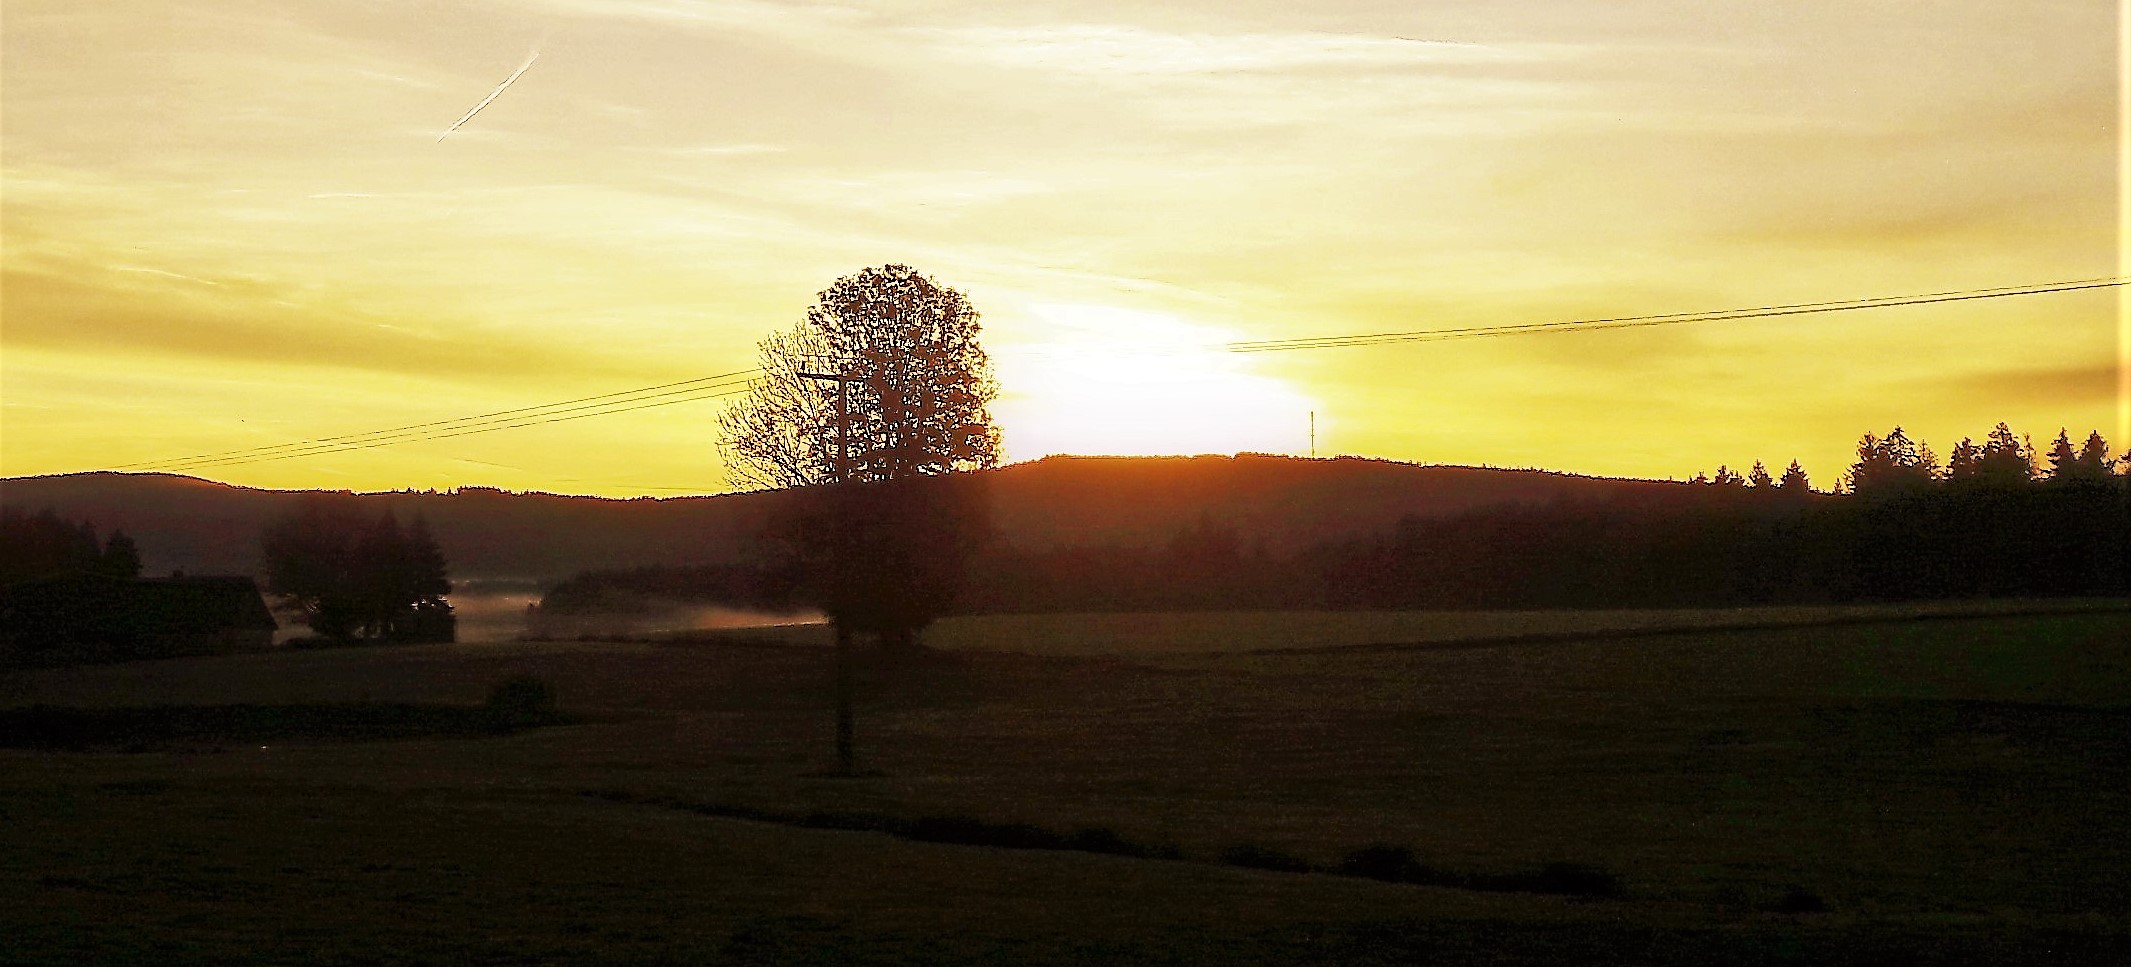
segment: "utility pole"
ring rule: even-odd
[[[1310,455],[1313,458],[1317,457],[1315,411],[1313,409],[1309,414],[1309,433]]]
[[[834,381],[836,387],[837,415],[836,490],[836,525],[838,530],[833,569],[834,597],[847,597],[852,579],[848,530],[850,522],[847,517],[852,495],[848,492],[849,414],[846,385],[864,378],[843,374],[802,372],[795,374],[806,379]],[[834,640],[834,695],[835,701],[837,773],[845,776],[856,775],[854,733],[851,631],[844,619],[832,617]]]

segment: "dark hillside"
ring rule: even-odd
[[[1222,526],[1269,551],[1287,552],[1330,539],[1381,532],[1403,518],[1444,516],[1491,506],[1605,499],[1628,492],[1671,493],[1679,484],[1580,477],[1546,472],[1440,467],[1351,458],[1318,460],[1262,455],[1180,457],[1053,457],[982,474],[991,496],[997,535],[1007,546],[1034,551],[1094,545],[1164,545],[1183,529],[1204,523]],[[556,578],[584,570],[737,561],[782,498],[772,493],[620,500],[467,487],[448,493],[398,492],[363,495],[364,502],[391,509],[403,519],[424,515],[458,578]],[[245,488],[177,475],[98,472],[8,479],[0,487],[0,503],[32,514],[48,507],[65,518],[91,520],[101,533],[123,528],[140,546],[145,573],[256,573],[260,528],[303,493]]]
[[[621,500],[467,487],[451,492],[393,492],[362,495],[365,505],[390,508],[403,520],[426,517],[456,577],[551,577],[590,567],[624,567],[646,562],[720,561],[736,558],[746,544],[744,531],[778,498],[765,494],[686,498]],[[8,479],[0,491],[0,503],[32,513],[47,508],[93,522],[100,532],[123,528],[139,544],[145,573],[158,574],[179,568],[194,573],[255,573],[259,566],[258,538],[267,521],[290,507],[305,491],[260,490],[175,475],[99,473]]]
[[[1289,552],[1327,540],[1382,532],[1408,517],[1439,517],[1508,504],[1546,504],[1565,499],[1603,501],[1631,493],[1681,493],[1680,484],[1590,477],[1545,471],[1432,466],[1363,458],[1309,459],[1263,454],[1233,456],[1153,457],[1052,457],[997,470],[992,495],[994,513],[1005,538],[1025,550],[1116,544],[1152,545],[1167,542],[1182,528],[1202,522],[1223,526],[1270,552]]]

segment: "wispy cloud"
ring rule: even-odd
[[[59,353],[92,354],[109,361],[174,358],[456,378],[479,372],[498,384],[572,374],[628,379],[636,373],[628,361],[594,352],[572,351],[503,334],[447,325],[423,330],[378,323],[353,312],[290,303],[270,284],[223,285],[173,272],[134,266],[111,266],[109,272],[146,277],[137,284],[123,284],[87,265],[56,272],[10,269],[0,273],[8,295],[7,344]]]
[[[109,267],[115,271],[153,275],[206,286],[218,286],[222,283],[194,276],[157,268],[122,264],[115,264]]]
[[[1538,50],[1388,36],[1308,32],[1215,34],[1169,32],[1118,24],[1070,24],[1040,27],[988,27],[910,28],[905,34],[927,40],[941,54],[977,59],[1001,66],[1089,76],[1129,76],[1278,71],[1341,67],[1397,68],[1538,60]]]
[[[552,13],[598,21],[626,21],[647,22],[660,27],[737,32],[801,39],[838,27],[869,21],[872,16],[858,7],[821,3],[780,3],[769,0],[538,0],[533,5]]]
[[[728,157],[783,153],[789,151],[787,147],[780,145],[753,143],[713,144],[657,149],[661,153],[676,157],[691,158],[714,157]]]

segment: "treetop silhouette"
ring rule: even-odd
[[[988,410],[999,389],[988,356],[979,342],[981,316],[962,293],[941,285],[909,266],[890,264],[844,276],[822,292],[794,329],[765,337],[757,346],[763,377],[720,414],[718,446],[729,476],[736,482],[766,487],[804,486],[837,480],[837,448],[845,448],[845,480],[881,482],[998,465],[1001,435]],[[838,440],[837,393],[846,393],[848,440]],[[810,379],[807,373],[835,376],[837,380]]]
[[[917,633],[947,609],[960,586],[964,564],[987,529],[988,510],[979,489],[926,478],[998,465],[1001,435],[988,410],[998,391],[988,356],[979,343],[980,315],[964,295],[902,264],[868,268],[834,281],[790,332],[772,334],[757,345],[763,377],[719,415],[718,448],[733,481],[787,489],[834,482],[836,487],[799,498],[783,533],[803,583],[835,623],[838,769],[854,771],[850,646],[853,632],[871,632],[893,654],[915,651]]]
[[[319,634],[334,639],[366,638],[391,641],[451,641],[455,636],[455,619],[444,597],[452,590],[444,557],[421,518],[404,531],[389,509],[372,522],[347,495],[313,495],[267,525],[261,539],[268,590],[300,611],[306,624]]]

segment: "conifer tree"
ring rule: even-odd
[[[1949,481],[1964,482],[1973,481],[1980,478],[1982,450],[1975,445],[1971,438],[1964,437],[1950,455],[1945,475]]]
[[[2000,422],[1991,431],[1977,461],[1978,477],[1985,482],[2000,486],[2024,485],[2032,479],[2034,466],[2032,451],[2023,438],[2015,434],[2006,423]]]
[[[451,608],[444,599],[450,588],[441,553],[422,522],[405,532],[389,510],[373,521],[366,520],[351,495],[312,496],[269,525],[262,539],[268,579],[266,590],[298,609],[311,629],[331,639],[360,637],[384,640],[452,640]]]
[[[2048,456],[2050,467],[2049,479],[2058,483],[2070,482],[2081,476],[2078,455],[2069,438],[2067,427],[2061,427],[2059,435],[2052,444]]]
[[[1778,481],[1778,488],[1787,494],[1802,495],[1810,491],[1810,485],[1808,477],[1798,460],[1792,459]]]
[[[1931,482],[1936,476],[1936,459],[1929,448],[1914,442],[1898,424],[1884,439],[1868,432],[1861,437],[1857,449],[1858,459],[1850,469],[1850,489],[1857,493],[1885,493],[1911,491]]]

